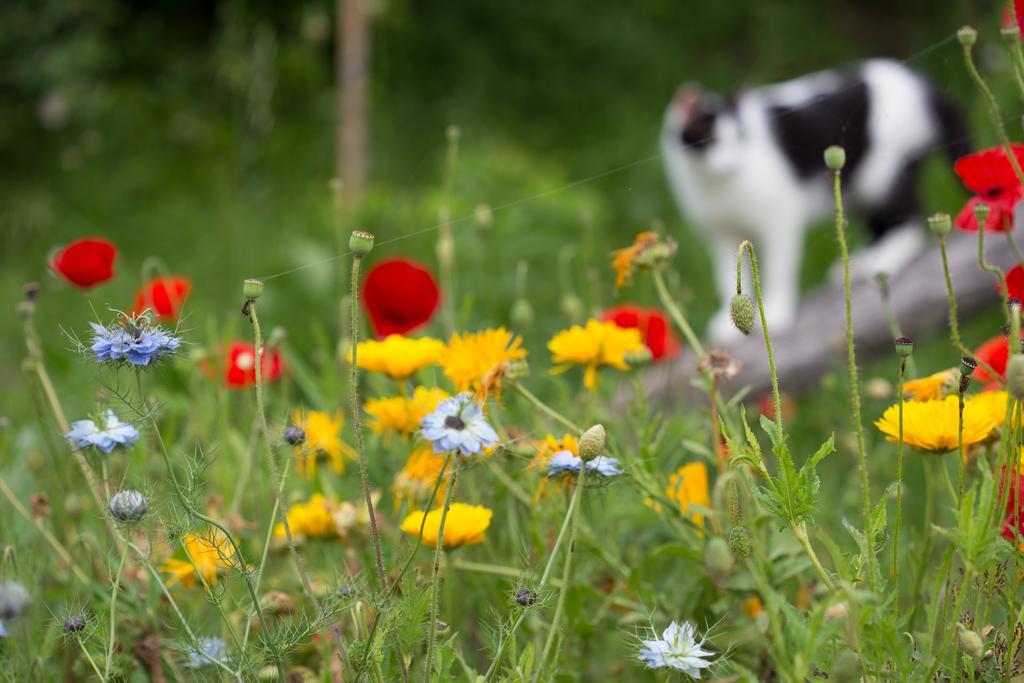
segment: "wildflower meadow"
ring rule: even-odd
[[[954,162],[936,161],[925,231],[946,276],[926,285],[946,294],[942,327],[912,340],[893,314],[884,354],[868,359],[855,344],[851,255],[859,239],[845,200],[847,153],[840,145],[821,150],[819,175],[828,178],[833,220],[815,235],[818,276],[836,259],[845,326],[819,333],[842,361],[799,394],[776,367],[779,338],[766,313],[757,243],[736,241],[736,292],[728,303],[736,338],[756,340],[770,390],[760,394],[737,382],[742,364],[701,333],[714,306],[708,268],[692,265],[703,245],[670,216],[639,208],[627,226],[598,210],[593,172],[580,184],[496,148],[481,152],[458,125],[438,129],[441,149],[431,191],[411,201],[399,184],[369,187],[354,207],[341,174],[319,177],[315,239],[302,232],[303,216],[268,210],[266,232],[246,231],[280,186],[251,170],[261,145],[290,145],[258,134],[303,81],[301,64],[322,52],[333,14],[312,4],[297,18],[308,52],[248,17],[246,3],[224,3],[224,31],[220,75],[246,102],[231,180],[245,186],[237,206],[215,203],[207,224],[236,237],[184,238],[172,224],[202,217],[167,211],[158,230],[138,204],[123,211],[153,230],[110,230],[74,213],[104,193],[94,178],[48,209],[27,199],[4,217],[59,213],[68,223],[9,258],[5,354],[21,364],[5,374],[0,439],[0,679],[12,681],[516,681],[1024,681],[1024,369],[1024,260],[1014,232],[1024,191],[1024,62],[1018,1],[986,8],[985,29],[946,30],[929,49],[964,87],[984,146]],[[961,313],[948,256],[953,240],[971,240],[972,276],[986,281],[986,309],[968,321]],[[378,8],[385,41],[416,9]],[[285,96],[265,96],[267,63],[279,63]],[[985,259],[992,240],[1004,245],[1014,264],[1006,270]],[[487,203],[504,181],[524,190],[519,198]],[[647,382],[668,375],[672,402]],[[169,136],[198,126],[183,116]],[[881,284],[881,307],[896,295]]]

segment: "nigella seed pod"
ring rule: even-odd
[[[1024,355],[1018,354],[1012,354],[1007,363],[1006,376],[1007,387],[1011,394],[1019,401],[1024,401]]]
[[[981,656],[984,652],[984,643],[980,635],[975,631],[959,626],[958,638],[961,649],[970,656],[976,658]]]
[[[895,350],[897,355],[902,358],[907,358],[912,354],[914,345],[913,341],[907,337],[901,337],[895,340]]]
[[[962,376],[970,377],[973,373],[977,366],[977,361],[973,358],[969,356],[962,356],[960,370]]]
[[[733,323],[739,331],[746,335],[752,334],[754,320],[754,306],[752,300],[747,296],[741,293],[737,293],[731,300],[730,305],[730,316]]]
[[[836,145],[831,145],[824,152],[824,160],[827,168],[833,171],[839,171],[845,166],[846,160],[846,153],[843,147]]]
[[[148,511],[148,503],[145,496],[137,490],[131,489],[125,489],[117,493],[110,498],[108,505],[110,512],[115,519],[122,522],[133,522],[141,520]]]
[[[30,595],[24,585],[19,582],[11,580],[0,582],[0,619],[8,620],[16,618],[22,614],[28,607],[31,603]]]
[[[723,585],[731,575],[734,567],[734,559],[727,542],[719,536],[709,540],[705,548],[704,559],[705,569],[709,577],[718,586]]]
[[[937,213],[928,217],[927,222],[932,233],[939,237],[943,237],[951,231],[952,227],[952,222],[948,213]]]
[[[350,237],[349,246],[350,250],[358,257],[362,257],[370,253],[374,245],[375,236],[371,233],[357,230],[352,232]]]
[[[590,461],[602,454],[604,450],[606,442],[606,432],[603,425],[597,424],[586,430],[580,437],[578,443],[578,449],[580,458],[584,461]]]
[[[264,288],[264,281],[254,278],[250,278],[243,281],[243,295],[247,301],[254,301],[260,297]]]
[[[72,615],[63,621],[62,628],[65,633],[77,633],[83,631],[86,625],[86,621],[84,617],[80,615]]]
[[[536,592],[524,587],[518,590],[515,596],[515,599],[518,604],[525,607],[534,605],[537,600],[537,596]]]
[[[728,541],[729,549],[735,558],[741,561],[750,556],[751,552],[751,536],[749,531],[744,525],[736,525],[730,531]]]
[[[298,446],[304,443],[306,439],[306,435],[304,431],[300,426],[292,424],[287,427],[284,431],[284,438],[287,443],[292,446]]]
[[[977,31],[973,27],[965,25],[958,30],[957,35],[958,40],[963,47],[971,47],[976,43],[977,37]]]

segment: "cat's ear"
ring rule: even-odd
[[[677,89],[674,98],[674,105],[681,113],[684,121],[689,120],[694,113],[699,109],[701,101],[703,90],[702,86],[696,81],[688,81],[681,84]]]

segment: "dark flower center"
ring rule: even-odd
[[[460,416],[456,415],[446,416],[444,424],[446,428],[460,431],[464,429],[466,425]]]

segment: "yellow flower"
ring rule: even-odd
[[[298,503],[289,508],[286,515],[289,526],[293,535],[300,535],[308,537],[322,537],[336,534],[336,530],[333,513],[337,506],[336,502],[327,500],[320,494],[314,494],[308,502]],[[274,536],[283,539],[286,535],[283,523],[278,523],[274,529]]]
[[[650,231],[645,231],[636,235],[633,244],[626,248],[617,250],[612,252],[612,266],[616,274],[616,279],[615,283],[616,289],[631,282],[638,257],[651,247],[658,243],[659,239],[657,233]]]
[[[668,499],[677,503],[681,511],[687,514],[697,526],[704,527],[704,515],[696,510],[691,511],[690,506],[710,507],[710,502],[707,466],[702,462],[692,462],[683,466],[669,476],[669,483],[665,493]]]
[[[486,398],[490,393],[500,398],[501,382],[508,369],[508,364],[526,357],[527,351],[521,348],[522,339],[514,335],[503,327],[472,333],[454,334],[451,338],[442,360],[445,374],[453,381],[459,391],[474,390],[482,398]]]
[[[952,395],[940,400],[904,402],[903,407],[903,429],[904,443],[924,452],[943,453],[958,449],[958,396]],[[963,416],[963,442],[965,447],[986,441],[1004,420],[998,412],[999,397],[982,394],[966,399]],[[875,424],[886,436],[887,440],[894,442],[898,441],[899,431],[899,404],[889,407]],[[987,392],[993,394],[1003,394],[1003,409],[1005,412],[1005,392]]]
[[[919,379],[904,382],[904,395],[912,400],[923,401],[942,398],[956,390],[957,373],[954,369],[950,368]]]
[[[568,433],[559,439],[550,434],[542,441],[538,442],[535,454],[528,464],[527,469],[537,471],[541,476],[535,496],[535,500],[546,494],[548,484],[554,485],[565,491],[571,486],[573,479],[569,477],[561,477],[553,481],[547,477],[543,476],[553,456],[560,451],[568,451],[574,455],[578,456],[578,439]]]
[[[389,335],[383,341],[371,340],[360,342],[357,346],[357,363],[359,368],[372,372],[384,373],[395,379],[403,379],[426,367],[439,363],[446,346],[439,340],[425,337],[413,339],[398,335]]]
[[[455,548],[465,545],[477,544],[485,541],[485,533],[490,524],[493,513],[489,508],[461,503],[452,503],[449,509],[445,523],[443,544],[445,548]],[[442,510],[438,508],[428,513],[418,511],[410,513],[401,524],[401,530],[415,538],[419,536],[420,526],[424,524],[423,543],[430,547],[436,547]]]
[[[747,597],[743,602],[743,610],[750,619],[757,619],[755,618],[765,610],[762,602],[758,596]]]
[[[332,415],[318,411],[304,411],[300,409],[293,412],[291,421],[305,432],[305,441],[294,447],[297,463],[296,468],[299,473],[313,479],[315,475],[319,453],[328,455],[334,470],[341,474],[345,468],[343,456],[354,460],[357,456],[354,450],[339,437],[344,421],[341,412]]]
[[[634,328],[621,328],[612,322],[604,322],[590,319],[583,328],[577,325],[557,334],[547,344],[553,356],[553,361],[556,365],[552,372],[564,372],[572,363],[586,366],[584,384],[587,389],[595,389],[597,385],[599,366],[610,366],[622,370],[630,369],[625,357],[630,353],[645,349],[639,330]]]
[[[187,589],[197,585],[197,570],[207,584],[214,585],[217,581],[217,575],[220,570],[232,566],[233,562],[234,550],[226,535],[218,529],[198,535],[190,533],[184,538],[185,552],[190,560],[167,559],[160,568],[160,571],[168,573],[170,577],[166,583],[172,585],[179,582]]]
[[[419,430],[421,420],[436,408],[439,402],[449,397],[445,391],[435,388],[416,387],[411,399],[401,396],[373,399],[366,401],[364,409],[373,419],[369,426],[378,434],[388,431],[395,431],[405,438]]]
[[[411,509],[418,509],[418,501],[426,501],[432,492],[444,465],[444,458],[434,453],[431,446],[427,446],[415,450],[409,457],[404,468],[397,474],[392,486],[395,508],[404,500],[409,501]],[[437,490],[436,499],[442,501],[445,494],[445,484],[441,483]]]

